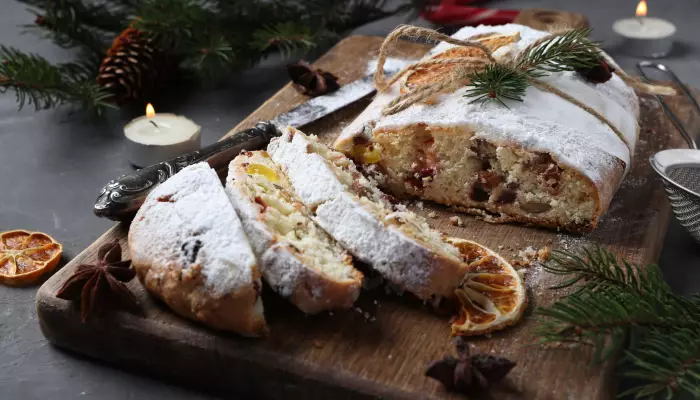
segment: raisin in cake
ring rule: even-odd
[[[131,260],[140,280],[149,291],[159,297],[174,311],[183,316],[216,328],[233,331],[248,336],[261,336],[267,332],[260,295],[262,287],[256,260],[236,213],[232,206],[216,173],[204,162],[185,168],[152,191],[138,212],[130,227],[128,239]]]
[[[434,296],[454,297],[454,290],[464,275],[467,265],[463,263],[459,251],[453,246],[445,242],[439,232],[432,230],[422,218],[410,212],[393,210],[388,198],[374,184],[358,172],[352,160],[320,143],[315,136],[308,136],[290,127],[282,136],[272,140],[267,149],[273,160],[282,166],[300,199],[314,213],[317,223],[360,260],[369,264],[399,290],[407,290],[422,299],[430,299]]]
[[[265,151],[242,152],[230,164],[226,187],[227,193],[243,224],[244,229],[259,260],[263,277],[276,292],[287,298],[301,310],[307,313],[315,313],[325,310],[351,307],[359,295],[362,284],[363,275],[353,267],[351,256],[313,221],[310,213],[297,197],[287,177]]]
[[[523,102],[506,100],[507,108],[496,102],[481,104],[464,95],[468,87],[440,95],[428,102],[420,102],[394,114],[382,116],[382,108],[410,86],[400,81],[376,97],[367,109],[343,131],[334,146],[380,178],[381,186],[397,196],[416,196],[482,215],[493,221],[516,221],[579,232],[591,231],[608,206],[630,163],[638,133],[638,101],[635,92],[616,75],[606,83],[592,84],[573,72],[555,72],[541,79],[599,112],[623,134],[625,142],[608,126],[583,109],[554,94],[529,86]],[[518,52],[548,33],[517,25],[465,27],[453,36],[462,40],[492,34],[519,38],[493,52],[496,59]],[[452,44],[441,43],[425,57],[432,57],[455,48]],[[427,79],[418,74],[418,79],[411,78],[414,86]]]

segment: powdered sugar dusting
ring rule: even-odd
[[[426,124],[430,126],[455,127],[476,131],[475,136],[505,146],[516,144],[528,150],[548,152],[558,161],[580,171],[598,185],[602,185],[607,172],[615,168],[619,158],[629,168],[637,137],[638,100],[633,91],[616,76],[605,84],[595,85],[584,81],[572,72],[552,73],[544,80],[601,113],[621,131],[633,149],[628,149],[624,143],[609,127],[581,108],[555,95],[533,87],[528,88],[524,102],[506,100],[508,108],[495,103],[485,104],[472,104],[470,98],[465,97],[466,87],[449,94],[441,95],[436,105],[415,104],[407,109],[390,116],[381,117],[381,109],[392,99],[399,95],[398,84],[380,96],[350,125],[345,129],[336,143],[340,149],[343,142],[361,133],[367,125],[372,126],[372,131],[393,130],[415,124]],[[520,32],[521,40],[510,47],[510,51],[519,51],[547,33],[519,25],[510,24],[501,26],[465,27],[453,36],[464,39],[477,34],[490,32],[507,33]],[[441,42],[430,54],[440,52],[455,46]]]
[[[153,265],[182,265],[183,275],[197,268],[201,268],[207,289],[211,290],[213,296],[224,296],[253,283],[253,271],[256,261],[238,218],[215,172],[205,163],[198,163],[184,169],[151,192],[133,222],[130,231],[131,254],[133,259],[141,259]]]
[[[354,178],[351,186],[360,185],[369,197],[357,197],[347,183],[339,179],[326,156],[316,151],[313,138],[290,129],[279,138],[274,139],[267,148],[274,161],[282,165],[295,190],[305,205],[315,210],[316,222],[334,238],[359,259],[370,264],[389,281],[401,289],[410,291],[424,299],[430,298],[436,288],[430,286],[432,280],[446,279],[450,282],[458,282],[461,274],[458,269],[460,265],[456,248],[452,248],[454,255],[436,253],[390,223],[390,218],[400,218],[407,224],[412,224],[427,237],[430,228],[422,218],[406,212],[392,212],[388,205],[371,194],[379,190],[370,181],[363,179],[351,161],[341,154],[333,153],[347,162],[342,169]],[[452,273],[456,275],[448,279],[444,276]]]
[[[390,74],[396,73],[406,66],[417,61],[414,59],[404,59],[394,58],[388,57],[385,61],[383,69],[384,69],[385,73]],[[374,59],[369,61],[366,67],[365,74],[371,74],[375,72],[378,64],[377,59]]]

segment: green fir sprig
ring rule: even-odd
[[[507,107],[503,99],[523,101],[527,89],[531,84],[532,79],[541,78],[552,72],[571,71],[580,68],[590,68],[600,64],[601,57],[596,43],[592,41],[587,37],[591,29],[583,28],[571,30],[560,36],[553,37],[541,43],[528,51],[514,64],[491,64],[486,66],[484,70],[472,72],[469,76],[471,82],[464,97],[472,98],[472,102],[483,102],[496,101]]]
[[[37,109],[53,108],[70,102],[90,110],[103,110],[107,101],[119,101],[117,91],[111,98],[94,83],[101,63],[115,38],[132,25],[158,52],[169,73],[162,76],[192,77],[205,84],[215,84],[244,68],[252,66],[274,53],[287,57],[322,48],[357,26],[412,9],[420,10],[428,3],[424,0],[404,0],[397,2],[382,0],[235,0],[231,1],[219,0],[21,0],[35,16],[34,24],[24,26],[62,47],[76,51],[75,60],[71,65],[89,65],[90,77],[73,75],[73,66],[52,65],[38,56],[13,49],[11,62],[29,69],[20,73],[16,69],[0,71],[0,91],[16,92],[19,107],[31,102]]]
[[[109,102],[110,95],[107,91],[96,84],[89,66],[80,63],[52,64],[42,57],[31,53],[27,54],[13,48],[0,45],[0,94],[10,90],[14,91],[20,109],[26,104],[33,106],[36,110],[52,108],[68,103],[72,103],[79,106],[92,114],[101,114],[106,108],[113,107]]]
[[[643,267],[619,260],[613,253],[599,246],[576,253],[556,250],[544,267],[548,272],[566,278],[556,288],[575,287],[575,291],[557,301],[550,307],[539,307],[534,311],[539,324],[537,331],[542,343],[568,343],[594,347],[594,364],[616,359],[618,374],[636,381],[636,385],[620,395],[633,395],[637,398],[698,398],[700,394],[700,297],[675,295],[664,280],[657,265],[650,265]]]

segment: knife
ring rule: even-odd
[[[238,132],[227,138],[201,149],[139,170],[131,174],[127,174],[109,182],[100,192],[93,209],[95,215],[117,221],[129,220],[134,216],[151,190],[184,168],[192,164],[205,161],[216,170],[224,168],[237,155],[243,150],[254,150],[264,148],[271,139],[282,134],[282,130],[288,126],[301,127],[315,121],[364,97],[375,91],[372,73],[360,79],[345,85],[333,93],[313,98],[299,105],[269,121],[260,122],[253,128]]]

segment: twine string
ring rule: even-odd
[[[378,91],[383,91],[390,87],[403,76],[410,72],[430,66],[439,65],[458,64],[453,70],[442,79],[421,86],[411,91],[400,95],[387,104],[382,111],[382,115],[391,115],[399,112],[438,93],[453,91],[468,84],[470,75],[474,72],[484,70],[488,65],[497,64],[505,65],[517,71],[518,67],[531,51],[550,39],[567,34],[568,29],[558,30],[540,38],[529,45],[510,60],[506,59],[499,61],[494,58],[491,50],[479,42],[457,39],[429,29],[406,25],[400,25],[384,41],[380,48],[377,66],[374,76],[375,85]],[[466,57],[423,60],[406,67],[387,80],[384,76],[383,69],[390,47],[402,37],[425,38],[430,40],[441,41],[459,46],[477,48],[483,52],[483,57]],[[587,112],[606,125],[621,139],[631,153],[631,146],[621,131],[604,116],[596,110],[557,88],[539,79],[523,74],[538,89],[551,93],[577,106]],[[649,84],[627,74],[619,68],[614,71],[624,82],[638,91],[663,95],[675,95],[675,90],[669,87]],[[615,64],[602,50],[600,53],[604,60],[610,64]]]

